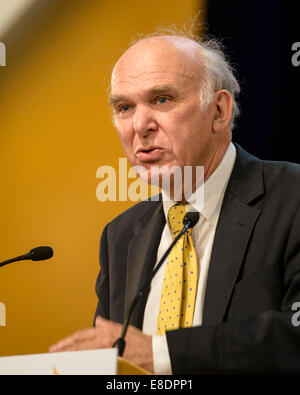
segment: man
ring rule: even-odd
[[[235,96],[239,91],[238,83],[219,49],[205,43],[200,43],[181,36],[156,36],[141,40],[127,50],[115,65],[112,75],[110,101],[114,110],[114,122],[130,164],[145,167],[142,177],[149,181],[153,166],[204,168],[204,202],[203,206],[194,198],[199,186],[193,178],[192,195],[181,199],[180,206],[166,199],[163,191],[163,202],[144,201],[126,211],[106,226],[102,235],[100,257],[101,270],[96,285],[99,302],[96,313],[95,327],[81,331],[53,346],[49,351],[61,351],[111,347],[120,334],[125,311],[154,266],[172,241],[174,206],[181,209],[186,202],[201,214],[199,221],[177,249],[176,256],[171,254],[152,282],[149,292],[136,309],[127,333],[124,357],[154,373],[192,374],[225,373],[292,373],[300,371],[300,358],[297,348],[300,343],[300,330],[292,324],[293,305],[300,300],[300,167],[294,164],[262,161],[248,154],[240,147],[231,143],[231,129],[238,111]],[[168,280],[181,275],[180,289]],[[179,291],[181,296],[176,301],[168,299]],[[163,304],[166,299],[169,307],[165,309]],[[171,307],[173,315],[168,314]]]

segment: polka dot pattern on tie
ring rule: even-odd
[[[161,295],[157,329],[157,334],[163,334],[168,330],[177,329],[181,327],[191,327],[193,320],[194,310],[197,286],[198,273],[196,254],[193,243],[191,230],[188,230],[175,245],[168,258],[162,289]],[[168,216],[169,223],[173,234],[173,240],[183,228],[183,219],[185,215],[187,206],[181,204],[173,206],[169,211]]]

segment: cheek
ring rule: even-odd
[[[158,123],[166,138],[174,145],[180,144],[181,141],[183,143],[186,132],[189,129],[188,124],[189,120],[179,112],[174,112],[171,114],[165,114],[160,118]]]
[[[192,141],[193,134],[194,134],[192,125],[190,119],[180,114],[175,114],[173,117],[165,122],[164,129],[168,139],[172,145],[174,151],[181,151],[188,143]]]
[[[210,141],[211,135],[207,120],[205,116],[201,117],[197,115],[196,110],[194,113],[190,110],[191,117],[181,114],[175,114],[169,122],[165,122],[165,130],[168,138],[172,146],[172,150],[175,157],[180,161],[190,161],[198,151]]]

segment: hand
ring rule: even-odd
[[[122,325],[105,319],[99,315],[96,319],[95,327],[82,330],[60,341],[49,348],[49,352],[75,351],[92,349],[111,348],[116,340],[121,336],[122,329]],[[128,328],[125,340],[126,340],[126,345],[124,353],[124,358],[152,373],[154,372],[154,368],[152,346],[152,337],[144,334],[136,328],[130,325]]]

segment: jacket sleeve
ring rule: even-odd
[[[173,373],[178,374],[276,374],[300,374],[300,355],[299,351],[300,337],[300,326],[295,325],[295,313],[299,320],[299,316],[292,307],[296,303],[300,303],[300,210],[298,209],[293,221],[288,240],[282,265],[282,279],[284,287],[284,295],[282,299],[280,309],[276,310],[269,310],[241,319],[226,321],[216,325],[205,325],[198,327],[177,330],[167,332],[167,338]]]
[[[107,235],[107,231],[108,225],[104,228],[101,238],[100,247],[100,272],[96,281],[96,285],[95,290],[98,298],[98,302],[94,319],[94,323],[95,325],[95,320],[98,315],[100,315],[108,320],[110,316],[109,305],[109,281],[108,262],[108,258]]]

